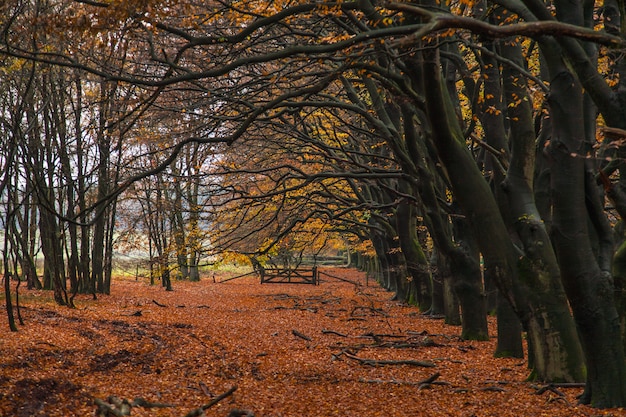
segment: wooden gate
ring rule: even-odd
[[[291,269],[269,268],[260,270],[261,284],[266,283],[290,283],[319,285],[319,274],[316,266],[311,268],[299,268]]]

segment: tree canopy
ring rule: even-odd
[[[153,272],[171,290],[171,276],[198,280],[200,263],[227,254],[245,256],[256,262],[330,249],[353,252],[360,267],[369,268],[398,299],[462,325],[463,339],[488,339],[486,313],[495,309],[501,322],[498,355],[520,355],[522,330],[527,333],[532,377],[546,381],[587,382],[582,401],[601,408],[626,404],[624,231],[623,139],[626,133],[623,49],[626,45],[623,4],[527,0],[379,2],[372,0],[330,2],[270,1],[43,1],[9,0],[0,7],[0,62],[3,146],[4,276],[22,275],[29,285],[54,289],[57,303],[71,305],[77,292],[109,292],[114,249],[146,238]],[[43,284],[37,275],[35,259],[39,249],[44,256]]]

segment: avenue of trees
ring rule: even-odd
[[[626,132],[626,84],[623,76],[626,27],[624,2],[509,0],[379,2],[375,0],[327,2],[276,1],[60,0],[8,0],[0,5],[0,133],[4,281],[11,328],[10,279],[18,276],[29,286],[53,289],[57,303],[72,306],[75,294],[109,292],[115,248],[149,248],[151,273],[170,289],[172,278],[197,280],[202,262],[241,257],[257,262],[347,248],[354,265],[370,270],[396,298],[460,325],[463,339],[487,340],[487,313],[498,315],[498,356],[522,356],[522,331],[527,334],[529,363],[534,379],[556,382],[587,382],[581,402],[598,407],[626,406],[626,248],[622,218],[626,212],[625,180],[621,180]],[[36,259],[45,260],[38,277]]]

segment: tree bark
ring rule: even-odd
[[[585,161],[580,157],[584,144],[582,120],[582,88],[571,74],[559,65],[553,64],[549,102],[553,124],[553,132],[550,150],[553,162],[551,172],[554,201],[554,241],[561,269],[563,282],[577,323],[585,353],[587,372],[587,385],[581,401],[597,407],[619,407],[626,405],[626,370],[619,318],[614,299],[614,288],[610,272],[601,270],[591,248],[588,229],[588,215],[585,203]]]
[[[482,252],[497,270],[499,288],[512,304],[536,343],[542,349],[535,349],[535,375],[538,379],[553,381],[579,381],[583,376],[580,345],[576,343],[576,329],[569,313],[569,307],[563,294],[555,290],[560,284],[551,280],[551,276],[539,275],[532,269],[525,268],[526,282],[516,280],[522,278],[518,263],[519,253],[512,244],[492,193],[466,147],[451,105],[443,90],[437,52],[426,51],[425,74],[429,82],[424,84],[428,115],[433,126],[438,126],[433,131],[433,141],[440,158],[448,173],[453,193],[463,209],[479,243]],[[536,293],[536,299],[528,299],[529,284],[547,281],[539,288],[531,290]]]

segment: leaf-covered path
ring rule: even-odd
[[[321,285],[259,284],[256,278],[242,278],[219,284],[208,278],[198,283],[175,282],[173,293],[142,282],[123,280],[115,281],[112,294],[93,301],[88,296],[78,297],[76,310],[55,306],[47,292],[22,290],[22,314],[26,323],[18,333],[2,332],[0,338],[0,416],[94,416],[95,399],[105,400],[111,395],[130,400],[140,396],[147,402],[173,405],[167,408],[132,408],[133,416],[183,416],[236,386],[234,393],[206,410],[206,416],[227,416],[231,409],[250,410],[256,417],[323,416],[576,416],[625,415],[622,410],[597,410],[575,404],[581,388],[540,389],[545,387],[524,381],[528,372],[524,360],[492,358],[496,339],[486,342],[468,342],[457,339],[460,329],[420,315],[414,307],[407,307],[390,300],[390,294],[371,283],[366,287],[363,275],[352,270],[334,269],[326,272],[360,283],[356,285],[325,276]],[[495,321],[490,329],[495,335]]]

